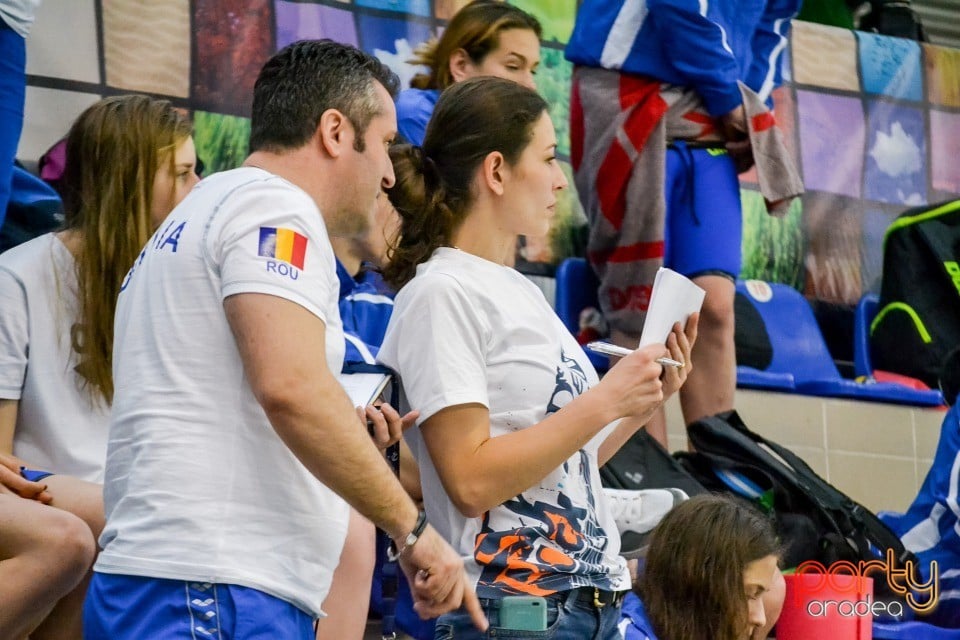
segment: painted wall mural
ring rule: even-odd
[[[741,177],[745,219],[743,276],[788,283],[823,301],[853,305],[865,291],[878,290],[883,233],[892,220],[906,208],[958,197],[960,188],[960,51],[892,38],[796,22],[784,70],[788,83],[775,93],[777,117],[798,160],[808,192],[783,220],[765,215],[752,171]],[[276,49],[301,38],[330,38],[357,46],[377,56],[399,75],[405,87],[418,69],[408,62],[417,45],[442,31],[447,20],[465,0],[45,0],[28,44],[27,120],[19,156],[33,160],[62,135],[78,112],[103,95],[140,91],[167,98],[193,114],[198,150],[209,172],[235,167],[246,153],[252,85],[259,67]],[[572,29],[576,3],[572,0],[518,0],[517,4],[539,17],[545,27],[538,87],[551,106],[565,169],[569,173],[568,106],[571,65],[563,59],[563,47]],[[582,251],[584,217],[572,190],[558,209],[558,219],[549,238],[529,239],[520,250],[519,263],[545,274],[563,257]]]

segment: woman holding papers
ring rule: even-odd
[[[684,331],[675,326],[666,344],[645,347],[623,358],[600,382],[584,352],[560,322],[536,286],[505,265],[513,253],[517,234],[544,235],[553,216],[557,192],[568,185],[555,157],[556,137],[542,97],[513,81],[478,77],[452,86],[441,96],[421,147],[400,145],[391,150],[397,179],[389,194],[402,218],[400,238],[384,275],[400,291],[379,359],[400,374],[407,402],[420,411],[419,427],[407,436],[419,463],[428,520],[467,558],[467,565],[499,638],[514,637],[508,629],[523,629],[522,637],[539,637],[538,630],[557,638],[618,638],[619,603],[630,582],[615,525],[602,496],[598,468],[684,382],[698,322],[694,315]],[[436,638],[476,638],[466,617],[456,612],[439,618]],[[668,356],[687,365],[663,368],[655,359]]]

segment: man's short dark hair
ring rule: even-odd
[[[382,111],[376,95],[374,81],[379,82],[394,98],[399,90],[399,79],[391,70],[378,60],[354,47],[329,40],[303,40],[291,44],[276,53],[262,68],[254,87],[250,145],[251,150],[281,151],[301,147],[314,135],[322,114],[329,109],[339,110],[351,123],[358,134],[354,146],[359,152],[364,150],[363,136],[371,120]]]

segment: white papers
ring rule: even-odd
[[[670,269],[661,267],[656,275],[639,345],[640,348],[652,344],[665,344],[674,324],[678,321],[683,328],[690,315],[700,310],[706,292],[684,276]]]
[[[380,373],[354,373],[346,374],[342,373],[336,377],[350,398],[354,406],[365,407],[375,402],[383,393],[391,379],[390,374]]]

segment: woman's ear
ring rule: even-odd
[[[328,109],[322,113],[316,132],[319,144],[330,157],[338,157],[342,152],[345,146],[352,144],[353,129],[348,119],[337,109]]]
[[[474,65],[468,53],[463,48],[459,48],[450,54],[449,63],[449,69],[453,82],[460,82],[471,77]]]
[[[486,156],[481,167],[483,183],[497,196],[502,196],[504,192],[507,168],[506,162],[504,156],[498,151],[493,151]]]

